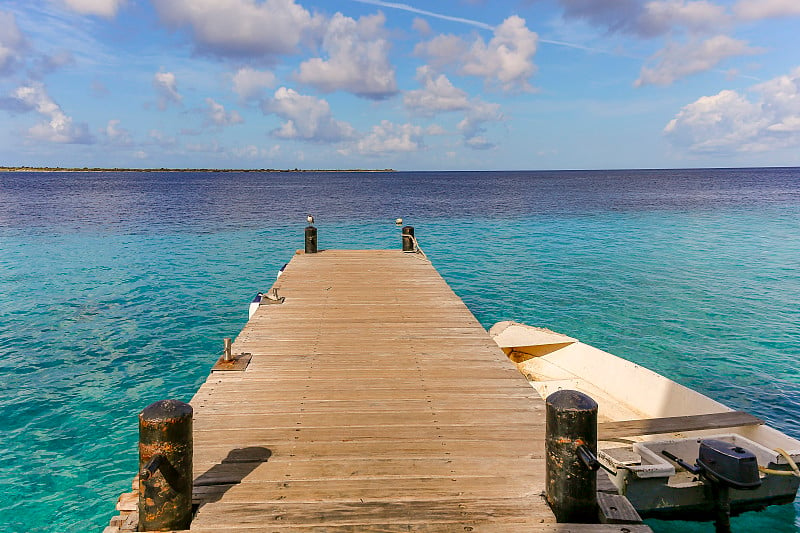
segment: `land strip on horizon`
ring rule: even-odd
[[[111,167],[107,168],[103,167],[39,167],[17,166],[0,166],[0,171],[11,172],[271,172],[275,173],[284,172],[394,172],[394,169],[389,168],[381,169],[363,169],[359,168],[351,169],[280,169],[264,168],[258,169],[196,168],[123,168]]]

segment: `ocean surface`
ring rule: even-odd
[[[415,227],[418,240],[430,259],[485,327],[505,318],[548,327],[646,366],[737,409],[749,411],[798,439],[800,432],[800,169],[526,172],[263,173],[0,173],[0,530],[7,532],[99,532],[114,514],[115,497],[129,489],[137,467],[137,413],[151,402],[165,398],[190,399],[221,351],[223,337],[234,337],[246,323],[248,303],[256,291],[270,287],[279,268],[302,246],[306,213],[315,214],[320,248],[397,248],[400,244],[397,216]],[[800,502],[733,518],[734,531],[800,532]],[[649,521],[656,532],[712,532],[714,525]]]

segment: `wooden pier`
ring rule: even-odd
[[[213,371],[191,401],[194,412],[194,499],[197,509],[190,530],[202,532],[267,531],[448,531],[531,532],[650,531],[645,525],[586,525],[558,524],[545,501],[544,403],[433,267],[419,254],[396,251],[331,251],[295,255],[274,286],[285,302],[271,305],[262,304],[233,343],[233,354],[252,353],[244,371]]]

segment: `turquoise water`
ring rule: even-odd
[[[0,404],[3,414],[0,430],[0,520],[4,531],[86,531],[102,529],[114,512],[115,497],[128,490],[136,467],[136,414],[151,402],[171,396],[188,402],[220,352],[222,337],[235,336],[247,320],[247,305],[255,291],[269,287],[278,269],[301,245],[306,212],[316,214],[321,248],[383,248],[400,246],[394,218],[400,215],[416,228],[418,239],[433,263],[485,326],[506,318],[548,327],[640,363],[735,408],[750,411],[792,436],[800,439],[800,170],[747,169],[735,171],[326,175],[304,174],[268,175],[95,175],[0,175]],[[800,532],[800,502],[733,519],[734,531]],[[651,521],[656,532],[713,531],[713,525]]]

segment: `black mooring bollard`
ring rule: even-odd
[[[192,460],[192,420],[193,410],[190,405],[176,400],[162,400],[149,405],[139,415],[139,531],[164,531],[189,529],[192,517],[192,487],[193,483]]]
[[[305,253],[317,253],[317,229],[313,226],[309,225],[309,226],[305,228]]]
[[[402,252],[414,252],[415,250],[414,227],[410,226],[404,226],[402,229]]]
[[[570,390],[560,390],[548,396],[546,400],[546,498],[556,517],[558,523],[594,523],[598,522],[596,487],[596,471],[587,467],[579,458],[578,447],[585,445],[596,457],[597,449],[597,403],[590,397],[578,391]]]

